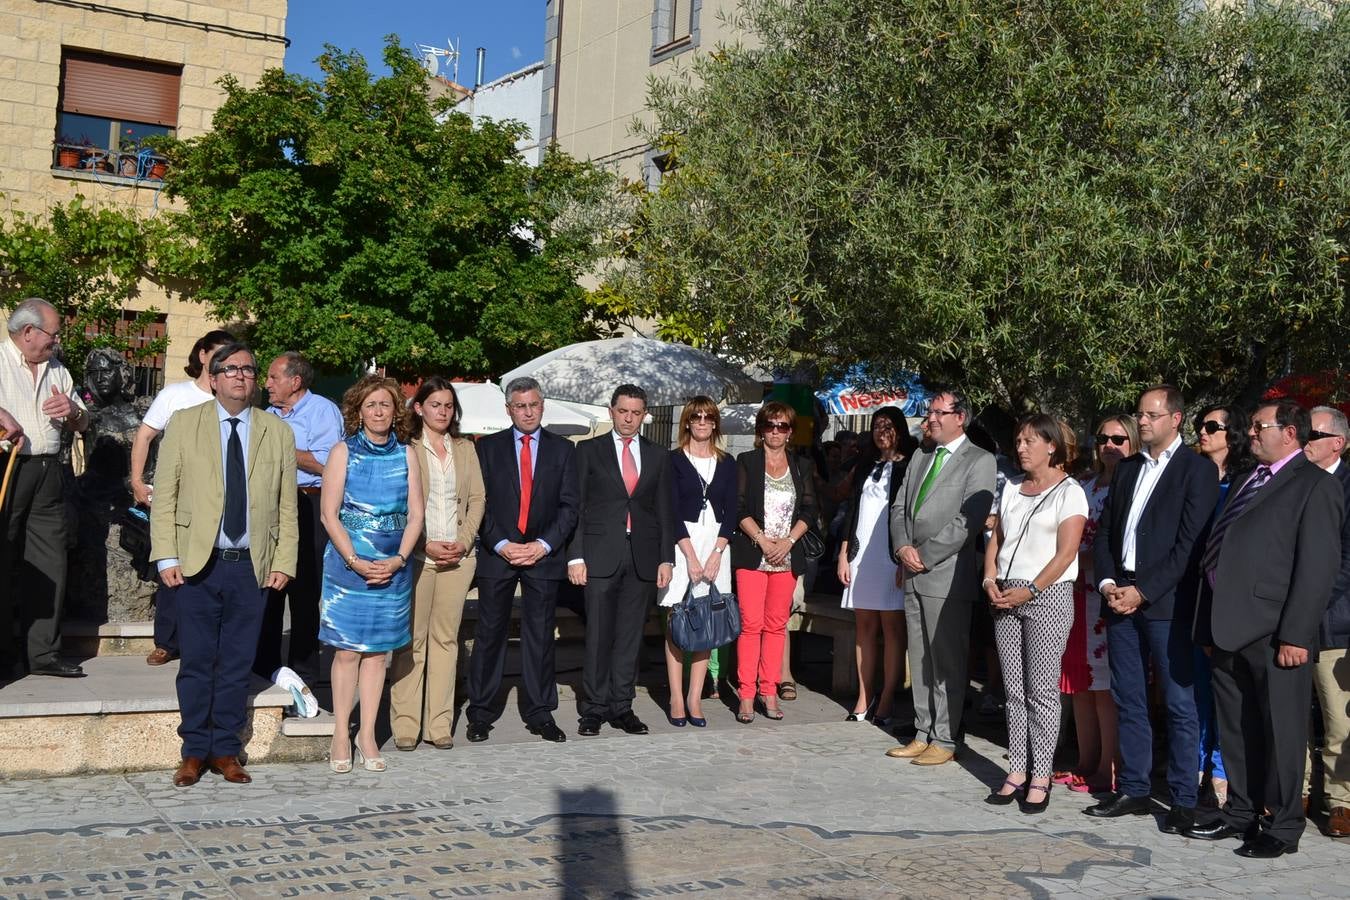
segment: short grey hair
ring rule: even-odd
[[[511,380],[506,386],[505,395],[508,402],[513,394],[535,391],[539,393],[542,399],[543,395],[542,389],[539,383],[535,378],[528,376],[521,376]]]
[[[302,353],[295,351],[286,351],[278,355],[277,359],[285,361],[284,371],[287,377],[299,377],[302,389],[308,390],[312,385],[315,373],[313,365],[309,361]]]
[[[19,303],[10,315],[7,325],[7,329],[10,334],[17,334],[25,328],[31,326],[41,330],[45,311],[50,310],[60,316],[53,304],[41,298],[30,297]]]
[[[1325,414],[1329,415],[1331,419],[1330,429],[1332,434],[1336,434],[1350,441],[1350,424],[1345,413],[1338,408],[1327,406],[1315,406],[1310,411],[1310,415]]]

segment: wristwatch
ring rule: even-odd
[[[1032,599],[1038,600],[1042,597],[1042,592],[1036,585],[1033,580],[1028,586],[1028,589]]]

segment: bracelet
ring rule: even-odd
[[[1042,595],[1042,591],[1036,585],[1034,581],[1029,584],[1027,588],[1032,599],[1040,599]]]
[[[396,557],[398,557],[403,565],[406,565],[407,561],[406,557],[400,552],[395,554]]]
[[[985,577],[981,583],[981,586],[984,587],[990,584],[997,584],[996,579],[989,577]]]
[[[346,568],[350,570],[352,569],[352,564],[359,558],[355,553],[353,553],[345,557],[344,561]]]
[[[789,534],[787,538],[788,542],[794,546],[798,539],[794,537]]]

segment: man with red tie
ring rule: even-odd
[[[580,495],[579,520],[568,554],[568,580],[585,589],[586,643],[578,734],[596,736],[603,721],[629,734],[646,734],[648,729],[632,711],[644,625],[659,589],[669,584],[673,571],[675,540],[669,451],[637,435],[647,413],[646,393],[637,385],[623,384],[614,390],[609,410],[614,431],[580,443],[577,448],[577,475]]]
[[[555,604],[559,587],[566,575],[563,553],[577,521],[579,504],[573,443],[540,428],[545,403],[537,380],[522,376],[506,385],[507,410],[513,428],[481,439],[476,445],[486,489],[486,505],[480,532],[481,547],[477,572],[478,616],[468,678],[469,696],[467,737],[470,742],[486,741],[496,716],[494,702],[501,685],[513,600],[518,585],[521,593],[521,683],[518,700],[521,715],[530,732],[552,743],[566,741],[552,715],[558,704],[554,657]]]

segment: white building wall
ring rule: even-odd
[[[475,120],[490,119],[495,121],[514,120],[524,123],[529,129],[528,136],[517,142],[517,148],[529,164],[536,165],[541,161],[543,150],[539,139],[542,108],[544,62],[540,61],[482,86],[457,104],[455,110],[471,115]]]

